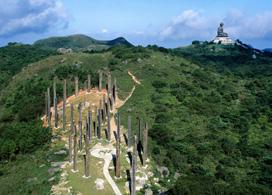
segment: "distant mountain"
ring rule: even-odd
[[[264,52],[268,52],[272,53],[272,48],[267,48],[263,50]]]
[[[39,46],[45,49],[51,49],[55,50],[61,48],[66,48],[66,49],[70,48],[74,50],[99,50],[106,49],[113,46],[117,45],[121,45],[132,46],[132,44],[128,42],[125,38],[121,37],[119,37],[113,40],[107,40],[105,41],[101,40],[97,40],[88,36],[80,34],[76,34],[78,35],[65,36],[61,37],[52,37],[44,39],[39,40],[34,43],[34,45]]]

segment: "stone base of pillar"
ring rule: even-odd
[[[80,171],[78,170],[71,169],[71,172],[76,173]]]
[[[115,181],[116,180],[118,180],[122,179],[122,176],[118,177],[114,176]]]
[[[133,152],[133,147],[131,146],[132,147],[128,147],[127,150],[129,152]]]

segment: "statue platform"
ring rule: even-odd
[[[228,45],[231,44],[235,44],[235,43],[231,38],[227,37],[217,37],[217,35],[213,41],[213,43],[220,44]]]
[[[224,32],[224,24],[222,23],[220,23],[220,27],[219,25],[217,32],[217,35],[213,41],[213,43],[220,44],[228,45],[229,44],[234,44],[235,42],[230,38],[229,38],[228,34]]]

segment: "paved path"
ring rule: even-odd
[[[109,147],[101,147],[101,145],[95,145],[91,150],[91,155],[97,158],[101,158],[104,159],[105,162],[103,168],[103,173],[105,177],[111,186],[116,195],[120,195],[122,194],[119,189],[115,182],[110,175],[108,170],[110,163],[112,160],[112,154],[115,154],[116,152],[117,151],[113,148]],[[118,98],[117,97],[117,101],[113,109],[113,114],[115,114],[116,113],[118,108],[122,107],[129,99],[133,94],[136,88],[134,84],[133,88],[125,100],[121,100]],[[112,117],[111,120],[111,131],[113,131],[117,129],[117,126],[114,117]],[[129,71],[128,70],[128,74],[132,77],[133,81],[137,84],[141,84],[135,76]]]
[[[103,168],[103,173],[105,177],[111,186],[116,195],[122,195],[118,187],[110,175],[108,170],[110,163],[112,160],[112,154],[116,154],[116,149],[110,144],[106,147],[101,147],[103,146],[96,144],[90,151],[92,156],[97,157],[95,158],[100,158],[104,159],[105,162]],[[113,114],[117,113],[118,109],[124,105],[130,98],[133,94],[136,88],[135,85],[134,85],[131,91],[124,101],[122,100],[117,97],[117,100],[115,104],[112,112]],[[117,126],[113,116],[111,119],[111,131],[117,130]],[[136,84],[141,85],[141,83],[129,70],[128,73]],[[98,90],[96,89],[92,89],[93,94],[94,93],[105,93],[106,95],[106,91],[98,92]],[[80,91],[79,95],[77,97],[83,96],[88,92],[86,91]],[[74,95],[67,98],[67,102],[71,102],[75,97]],[[46,115],[41,118],[43,120],[45,127],[47,123],[46,120]],[[58,107],[62,107],[62,102],[58,103]],[[54,111],[52,106],[50,110]]]
[[[91,149],[91,155],[97,158],[101,158],[104,159],[105,162],[103,168],[103,173],[105,177],[111,186],[116,195],[122,195],[122,194],[119,189],[115,182],[113,180],[109,173],[108,169],[109,169],[110,162],[112,161],[112,155],[115,151],[108,148],[94,148],[96,149]]]

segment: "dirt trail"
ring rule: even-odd
[[[128,73],[132,78],[134,82],[140,85],[141,85],[141,83],[129,70]]]
[[[108,170],[110,162],[111,162],[112,158],[112,153],[116,151],[115,150],[110,142],[107,146],[101,148],[97,148],[97,145],[93,147],[90,151],[92,156],[94,156],[97,158],[103,158],[105,162],[103,169],[103,172],[105,177],[111,186],[114,191],[116,195],[120,195],[121,193],[118,187],[114,181],[111,177]],[[130,99],[134,92],[136,88],[136,85],[141,85],[141,82],[129,71],[128,70],[128,75],[130,75],[135,84],[129,94],[126,98],[125,100],[122,100],[117,97],[116,101],[113,107],[112,113],[113,115],[110,121],[111,121],[111,130],[112,136],[113,134],[113,132],[117,130],[117,127],[116,122],[114,117],[115,115],[122,106]],[[75,101],[76,98],[80,98],[85,96],[86,94],[90,94],[86,92],[88,91],[81,90],[77,96],[74,95],[67,98],[67,105],[71,102]],[[101,95],[101,99],[104,93],[105,94],[106,94],[106,90],[101,90],[103,91],[99,92],[98,89],[93,89],[90,91],[96,95]],[[46,125],[46,118],[44,115],[41,119],[43,120],[45,125]],[[62,107],[62,102],[58,103],[58,108],[61,109]],[[111,141],[112,143],[116,141],[113,135]],[[54,112],[54,110],[52,106],[50,111]]]

